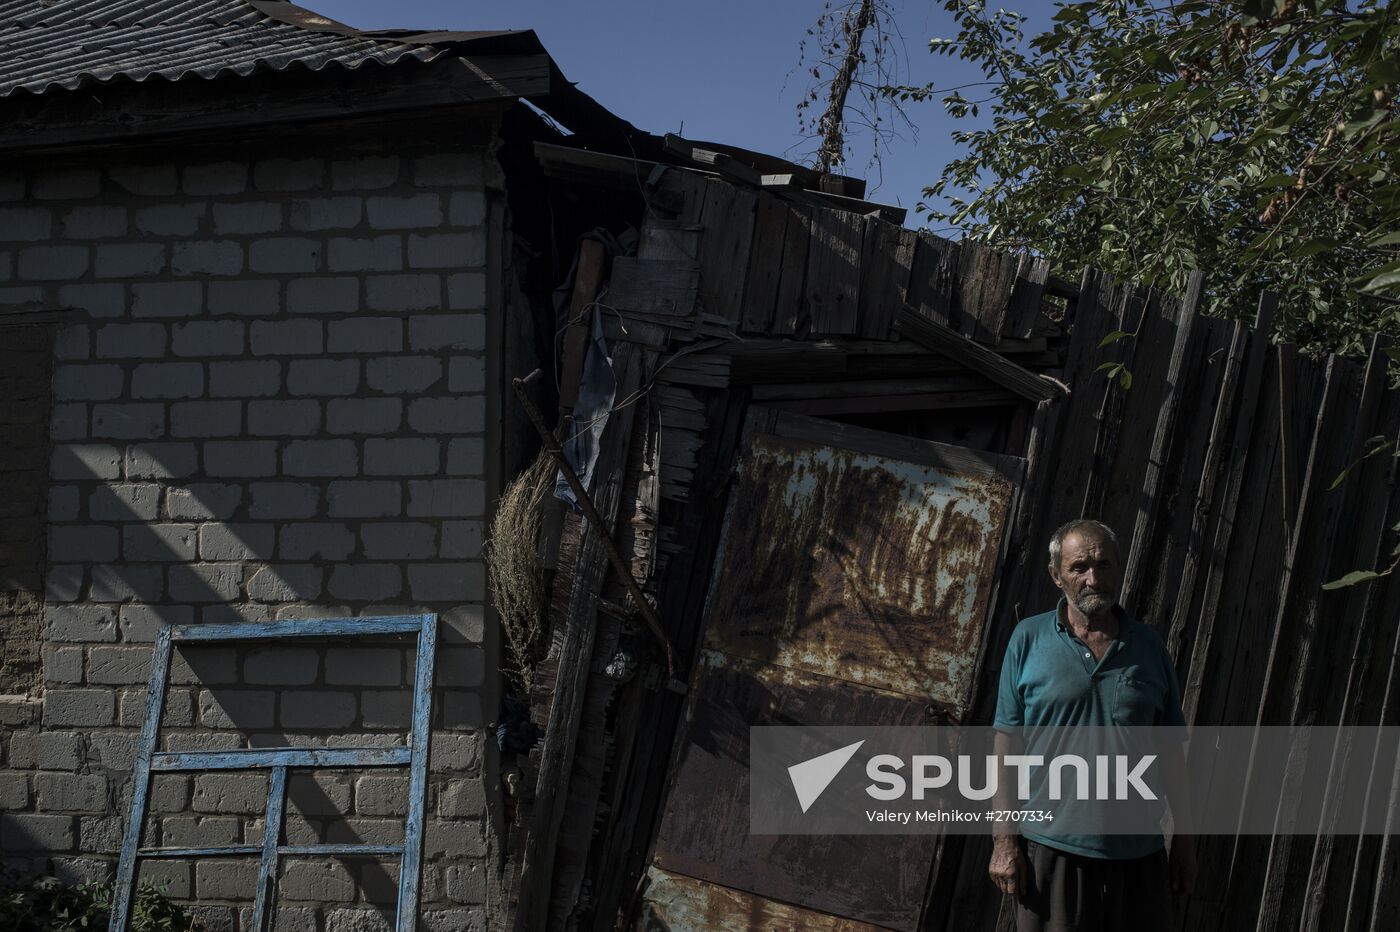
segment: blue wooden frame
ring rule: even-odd
[[[431,736],[430,719],[438,624],[436,614],[385,617],[316,619],[261,623],[164,626],[156,637],[144,720],[134,765],[131,807],[124,834],[113,895],[109,932],[128,932],[137,865],[140,859],[259,856],[259,871],[254,903],[254,932],[270,932],[279,864],[283,856],[372,856],[401,858],[395,932],[415,932],[423,851],[426,782]],[[171,655],[175,644],[418,634],[412,720],[407,748],[266,748],[208,752],[158,752],[159,725],[164,706]],[[333,844],[291,845],[281,843],[289,769],[404,767],[409,767],[409,803],[402,845]],[[140,848],[140,843],[153,773],[204,770],[243,770],[266,769],[270,771],[267,813],[262,844],[190,848]]]

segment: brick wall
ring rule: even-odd
[[[413,142],[361,144],[358,129],[339,137],[242,143],[178,156],[152,153],[11,172],[0,183],[0,302],[44,302],[84,309],[90,319],[59,331],[53,377],[43,701],[28,721],[12,708],[0,755],[0,849],[22,868],[51,857],[69,875],[106,877],[118,848],[153,636],[160,624],[438,611],[443,617],[424,884],[426,927],[459,930],[483,924],[488,838],[483,729],[494,688],[483,643],[484,570],[480,558],[490,459],[501,439],[488,434],[488,206],[500,184],[483,130],[457,126],[470,149],[407,132],[384,135]],[[356,650],[333,644],[314,649],[208,650],[178,658],[166,714],[166,748],[401,742],[413,651],[392,643]],[[261,775],[212,774],[159,779],[145,844],[256,843],[261,837]],[[285,867],[281,929],[363,930],[381,927],[394,864],[303,861]],[[391,774],[363,772],[294,778],[288,837],[375,841],[399,826],[404,793]],[[252,861],[154,863],[148,875],[199,906],[212,930],[247,928]]]
[[[45,559],[45,507],[48,491],[48,458],[49,383],[51,374],[54,324],[29,321],[31,314],[10,313],[0,304],[0,483],[5,491],[0,496],[0,695],[26,696],[40,684],[40,657]]]

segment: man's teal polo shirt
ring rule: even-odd
[[[994,726],[997,730],[1028,735],[1038,728],[1076,726],[1168,726],[1186,728],[1174,666],[1162,640],[1154,630],[1132,618],[1118,605],[1113,608],[1119,622],[1118,637],[1098,662],[1088,647],[1070,632],[1062,619],[1066,602],[1063,596],[1054,610],[1025,619],[1014,629],[1002,666]],[[1153,853],[1164,845],[1161,835],[1075,835],[1041,836],[1022,827],[1022,835],[1039,843],[1081,855],[1105,858],[1134,858]]]

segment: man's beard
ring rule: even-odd
[[[1084,615],[1098,615],[1108,610],[1113,604],[1114,600],[1111,594],[1099,592],[1081,593],[1073,602],[1075,608]]]

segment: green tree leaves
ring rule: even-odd
[[[1378,330],[1400,333],[1400,181],[1396,177],[1397,87],[1400,83],[1400,18],[1391,0],[1233,0],[1160,4],[1131,0],[1098,0],[1060,5],[1048,30],[1027,38],[1019,14],[988,8],[983,0],[945,0],[958,33],[930,44],[934,54],[955,54],[978,65],[991,85],[991,127],[956,133],[959,152],[925,194],[949,194],[948,208],[928,210],[931,220],[953,224],[996,247],[1037,250],[1071,277],[1091,265],[1117,276],[1181,290],[1195,268],[1208,272],[1210,307],[1217,312],[1250,317],[1264,289],[1280,294],[1279,335],[1315,351],[1360,352]],[[951,114],[972,117],[975,101],[931,88],[903,88],[910,99],[940,98]]]

